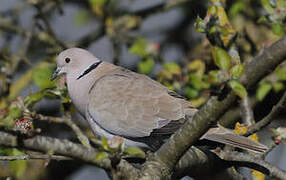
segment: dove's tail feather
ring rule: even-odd
[[[204,139],[205,139],[221,143],[229,145],[246,150],[249,150],[255,152],[262,153],[266,152],[268,148],[264,145],[260,143],[254,141],[246,137],[238,135],[227,129],[220,126],[219,127],[213,128],[212,128],[201,138]]]

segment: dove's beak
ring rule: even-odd
[[[57,78],[60,74],[61,70],[60,68],[57,68],[53,75],[51,76],[50,80],[52,81]]]

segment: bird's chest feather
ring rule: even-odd
[[[93,82],[92,82],[87,79],[80,79],[78,80],[74,79],[74,80],[67,78],[68,91],[71,98],[72,102],[80,113],[84,116],[85,116],[85,112],[89,101],[89,97],[88,96],[89,90]]]

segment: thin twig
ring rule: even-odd
[[[71,119],[72,118],[64,117],[60,117],[62,118],[57,117],[45,116],[39,114],[33,113],[32,112],[31,117],[39,120],[51,122],[58,123],[63,123],[70,127],[74,132],[79,140],[85,147],[90,148],[91,148],[89,140],[84,134],[81,130]]]
[[[42,5],[38,4],[40,5],[35,5],[36,10],[37,8],[38,13],[38,17],[41,18],[44,23],[46,27],[47,32],[49,33],[52,38],[53,36],[53,38],[57,44],[61,46],[64,49],[68,48],[67,47],[67,45],[63,42],[58,39],[52,27],[51,26],[50,22],[45,13],[43,12]]]
[[[151,15],[156,14],[161,12],[170,10],[171,9],[182,5],[188,2],[190,2],[190,0],[169,0],[171,1],[164,2],[151,7],[145,8],[147,9],[142,9],[135,12],[127,12],[127,14],[129,14],[139,16],[142,18],[145,18]]]
[[[50,155],[40,154],[42,155],[36,154],[25,154],[27,155],[13,156],[0,156],[0,161],[6,161],[23,160],[72,160],[72,158],[58,155]]]
[[[120,64],[120,60],[121,48],[120,44],[117,39],[113,38],[112,37],[112,41],[114,53],[113,63],[116,65],[119,65]]]
[[[26,60],[24,61],[28,63],[26,64],[31,64],[26,57],[26,53],[28,52],[30,45],[34,30],[35,26],[35,22],[32,22],[32,23],[29,28],[29,29],[25,34],[24,40],[21,45],[18,51],[15,55],[10,58],[12,59],[11,61],[13,62],[11,67],[8,73],[11,75],[15,72],[21,60]]]
[[[254,119],[253,109],[252,111],[250,100],[248,96],[247,96],[243,99],[242,99],[240,104],[241,106],[241,114],[243,122],[244,123],[248,126],[253,125]]]
[[[17,25],[13,24],[10,22],[0,21],[0,28],[1,30],[6,32],[18,34],[18,35],[26,37],[29,36],[29,32],[25,29]],[[55,42],[53,37],[52,37],[48,34],[42,31],[35,34],[35,32],[32,36],[32,39],[35,39],[37,41],[42,42],[50,46],[55,46]]]
[[[260,171],[270,176],[286,180],[286,172],[263,160],[262,159],[246,153],[242,153],[234,151],[220,151],[222,152],[218,153],[219,157],[227,161],[230,161],[235,164],[242,165],[246,167],[252,168],[256,170]]]
[[[83,145],[71,142],[72,141],[58,139],[56,138],[46,137],[38,135],[28,138],[24,138],[20,143],[18,140],[19,137],[16,135],[11,134],[13,133],[4,132],[0,130],[0,144],[1,146],[12,147],[20,147],[25,149],[26,150],[30,150],[42,152],[46,152],[51,151],[55,154],[66,156],[81,160],[86,162],[91,163],[99,167],[106,169],[110,169],[111,167],[110,161],[108,157],[98,162],[95,158],[98,152],[96,149],[92,148],[85,148]]]
[[[105,32],[105,27],[103,26],[101,27],[99,27],[96,31],[92,31],[91,33],[86,35],[76,42],[75,41],[74,46],[78,47],[87,48],[90,44],[94,42],[100,38],[104,36]]]
[[[286,92],[285,92],[277,104],[274,106],[273,107],[271,111],[268,115],[258,122],[252,126],[250,126],[247,132],[247,133],[244,134],[244,136],[248,136],[260,130],[264,127],[268,125],[273,119],[275,117],[276,117],[285,106],[286,104]]]

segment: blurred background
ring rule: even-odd
[[[72,118],[89,136],[93,136],[85,122],[74,110],[67,94],[61,92],[62,82],[50,82],[49,78],[55,68],[56,56],[64,49],[75,46],[85,48],[102,60],[114,63],[140,73],[148,75],[187,98],[198,108],[204,104],[210,96],[219,92],[226,81],[240,75],[234,73],[230,75],[214,60],[217,54],[230,53],[231,66],[245,64],[285,34],[286,3],[278,0],[212,0],[208,1],[180,0],[72,0],[1,0],[0,7],[0,126],[12,126],[21,116],[10,116],[11,103],[24,99],[30,110],[40,114],[60,117],[67,112],[72,113]],[[4,179],[8,177],[15,179],[66,179],[70,180],[109,179],[104,171],[95,167],[76,161],[60,161],[30,160],[26,161],[0,162],[0,177]],[[286,72],[286,64],[284,63],[247,93],[254,115],[255,122],[261,120],[279,100],[285,90]],[[286,149],[283,143],[285,130],[285,108],[270,126],[257,133],[261,142],[273,146],[273,150],[267,155],[266,160],[282,169],[286,169]],[[65,125],[34,121],[33,126],[41,129],[42,135],[72,140],[78,142],[73,132]],[[238,103],[231,108],[231,112],[222,117],[221,123],[233,129],[237,120],[244,124]],[[20,152],[0,147],[0,154],[8,155],[14,155]],[[213,48],[220,43],[229,51]],[[219,14],[214,25],[210,23],[215,13]],[[213,14],[212,6],[218,4],[222,9],[217,8]],[[215,36],[221,37],[221,42],[217,40]],[[235,50],[234,56],[232,50],[233,45]],[[210,32],[215,32],[213,37]]]

